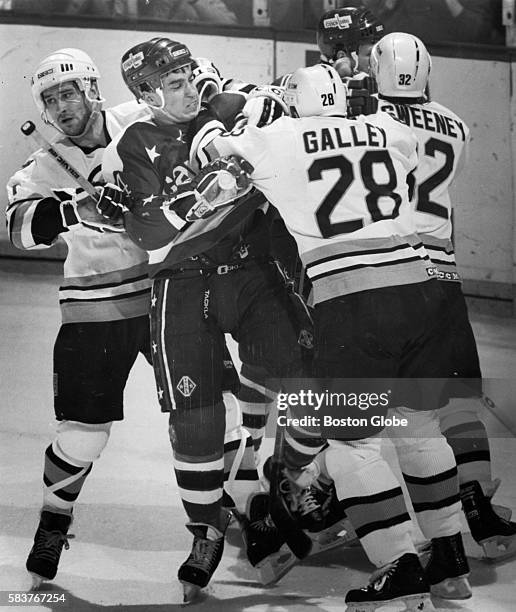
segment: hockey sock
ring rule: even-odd
[[[439,411],[441,430],[452,449],[457,463],[460,485],[476,480],[483,484],[492,480],[489,443],[486,430],[478,415],[478,409],[483,407],[482,398],[476,397],[468,398],[451,398],[448,404]]]
[[[169,414],[170,422],[169,433],[173,451],[173,463],[180,496],[189,519],[193,523],[209,524],[220,530],[221,510],[224,476],[224,462],[223,451],[225,428],[225,407],[222,401],[211,406],[199,407],[173,411]]]
[[[56,440],[47,449],[45,455],[43,504],[45,509],[71,513],[73,506],[92,467],[93,462],[98,458],[105,447],[109,438],[112,423],[89,424],[65,420],[58,423]]]
[[[92,463],[78,461],[66,455],[60,448],[56,440],[46,449],[43,480],[44,484],[43,501],[43,510],[65,514],[72,514],[73,506],[92,467]]]
[[[392,471],[380,454],[380,441],[375,438],[350,442],[329,441],[329,447],[325,452],[325,460],[327,472],[334,481],[338,500],[349,519],[359,539],[371,562],[380,568],[407,553],[415,553],[415,548],[411,538],[412,522],[404,501],[402,489]]]
[[[396,430],[389,428],[389,433],[397,451],[398,459],[421,531],[428,539],[451,536],[461,530],[460,515],[459,485],[456,464],[452,450],[439,430],[439,421],[437,411],[417,411],[406,408],[395,408],[394,413],[407,420],[408,426]]]
[[[265,431],[268,416],[274,404],[276,394],[262,385],[252,381],[241,375],[241,388],[238,397],[242,412],[242,420],[244,428],[249,432],[252,437],[255,451],[259,450]]]

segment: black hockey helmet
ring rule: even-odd
[[[370,11],[366,8],[360,8],[358,17],[359,21],[360,38],[361,42],[366,42],[375,43],[383,37],[385,33],[383,23]]]
[[[161,80],[164,75],[192,64],[193,60],[189,50],[183,43],[160,37],[156,37],[135,46],[124,53],[121,62],[121,70],[124,81],[132,93],[140,100],[144,92],[153,92],[161,87]]]
[[[317,44],[321,53],[330,61],[336,59],[338,51],[343,51],[349,53],[356,51],[360,42],[359,9],[352,7],[346,7],[344,8],[331,10],[324,13],[319,20],[317,31]]]

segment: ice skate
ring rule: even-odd
[[[288,503],[291,513],[297,518],[299,526],[303,529],[316,532],[325,528],[324,514],[322,506],[317,497],[316,486],[312,483],[316,481],[317,473],[309,469],[316,464],[312,464],[300,472],[301,476],[296,479],[285,467],[282,471],[283,477],[279,484],[281,494]],[[263,474],[265,479],[270,483],[270,471],[272,466],[271,457],[266,460],[263,469]]]
[[[431,539],[428,561],[425,571],[430,587],[431,595],[445,599],[465,599],[470,598],[472,594],[471,587],[468,580],[469,568],[463,545],[461,533],[450,536]]]
[[[68,540],[74,536],[67,534],[72,521],[72,515],[60,514],[44,510],[41,514],[39,525],[34,538],[34,543],[26,562],[26,568],[32,577],[32,589],[38,589],[43,581],[52,580],[56,576],[59,562],[63,547],[68,550],[69,546]]]
[[[512,515],[512,509],[496,504],[492,504],[493,510],[503,519],[510,522]],[[501,480],[497,478],[487,484],[487,488],[486,495],[490,500],[493,498],[501,484]]]
[[[181,565],[178,571],[178,578],[183,587],[183,603],[191,603],[199,597],[203,588],[207,586],[221,559],[224,547],[224,533],[231,517],[228,512],[224,519],[224,527],[222,532],[210,525],[202,523],[190,523],[186,526],[194,535],[192,550],[186,561]]]
[[[460,495],[463,508],[473,539],[482,547],[486,560],[493,561],[500,561],[516,555],[516,523],[504,518],[494,510],[490,498],[484,494],[481,486],[478,481],[473,481],[460,486]]]
[[[347,612],[373,612],[377,610],[391,609],[391,604],[396,604],[396,610],[403,610],[400,606],[404,606],[403,612],[436,612],[430,598],[430,588],[421,565],[416,554],[406,554],[385,567],[380,569],[372,575],[369,586],[349,591],[346,596]]]
[[[259,574],[259,581],[264,585],[269,585],[275,583],[293,567],[298,560],[286,544],[280,533],[272,521],[269,512],[269,497],[267,493],[258,492],[249,497],[247,509],[247,519],[242,529],[242,533],[246,547],[246,553],[249,561]]]

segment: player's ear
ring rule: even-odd
[[[141,96],[141,100],[151,106],[160,106],[161,102],[158,95],[154,92],[148,91],[144,91]]]

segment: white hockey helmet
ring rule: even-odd
[[[372,49],[370,61],[371,73],[377,82],[379,94],[388,97],[411,97],[418,98],[424,96],[432,65],[430,56],[423,42],[414,35],[400,32],[394,32],[386,35],[378,41]]]
[[[42,60],[34,72],[31,83],[33,97],[36,105],[40,111],[43,119],[47,122],[45,105],[41,94],[49,88],[68,81],[74,81],[90,102],[102,101],[97,85],[97,93],[92,92],[92,84],[97,82],[101,77],[97,67],[88,54],[81,50],[73,48],[66,48],[55,51]]]
[[[346,89],[337,71],[328,64],[318,64],[310,67],[297,69],[288,80],[284,97],[285,102],[290,111],[291,116],[295,117],[331,115],[336,114],[346,114]]]

